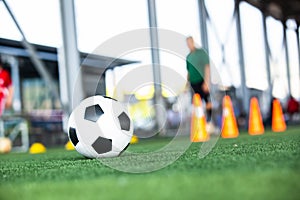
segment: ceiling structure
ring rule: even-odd
[[[247,2],[261,10],[266,16],[271,16],[280,21],[285,22],[289,19],[293,19],[296,21],[298,28],[300,24],[300,0],[242,0]]]

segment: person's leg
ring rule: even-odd
[[[206,117],[208,122],[211,122],[212,120],[212,105],[209,91],[203,91],[202,86],[203,84],[207,84],[203,81],[200,83],[201,87],[200,85],[200,90],[199,92],[202,98],[205,102],[206,106],[206,112],[207,116]]]
[[[210,122],[212,121],[212,105],[210,97],[210,94],[208,93],[204,93],[203,96],[203,98],[206,104],[206,105],[207,121]]]
[[[203,81],[201,82],[200,82],[196,84],[191,84],[192,90],[192,95],[195,95],[193,94],[198,93],[203,100],[205,101],[206,105],[206,114],[207,114],[206,118],[208,122],[210,122],[212,117],[212,106],[210,98],[210,96],[209,92],[204,92],[202,88],[202,84],[204,84],[204,81]]]
[[[202,95],[200,94],[201,92],[201,85],[199,83],[193,84],[192,83],[190,84],[191,88],[191,96],[192,98],[191,98],[193,102],[193,99],[194,94],[198,93],[201,97],[202,99]]]
[[[202,82],[195,85],[196,84],[191,84],[192,90],[193,88],[192,94],[197,93],[201,96],[201,98],[205,101],[206,105],[205,110],[206,108],[206,119],[208,123],[206,124],[206,128],[209,134],[216,134],[218,133],[218,129],[215,126],[212,117],[212,105],[211,101],[210,94],[209,92],[205,92],[202,90],[202,86],[203,82]]]

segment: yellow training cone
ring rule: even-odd
[[[138,143],[139,140],[137,136],[135,135],[133,135],[131,139],[130,144],[134,144]]]
[[[65,149],[68,150],[75,150],[75,148],[71,142],[69,140],[65,145]]]
[[[46,147],[41,143],[33,143],[30,148],[29,151],[31,154],[37,154],[46,152]]]

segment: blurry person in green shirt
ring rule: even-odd
[[[192,92],[192,96],[194,93],[198,93],[205,102],[206,104],[206,116],[208,122],[209,122],[207,126],[208,132],[212,132],[212,130],[209,130],[214,128],[212,121],[212,106],[211,102],[209,89],[210,81],[210,66],[209,57],[203,48],[196,48],[193,37],[189,36],[186,40],[188,48],[189,48],[190,52],[187,56],[186,59],[187,70],[188,74],[187,75],[187,79],[193,91]]]

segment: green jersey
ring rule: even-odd
[[[199,82],[203,81],[204,77],[205,65],[209,64],[209,58],[206,52],[202,49],[197,49],[194,51],[189,53],[186,59],[187,68],[189,75],[190,82],[193,84],[199,83]]]

